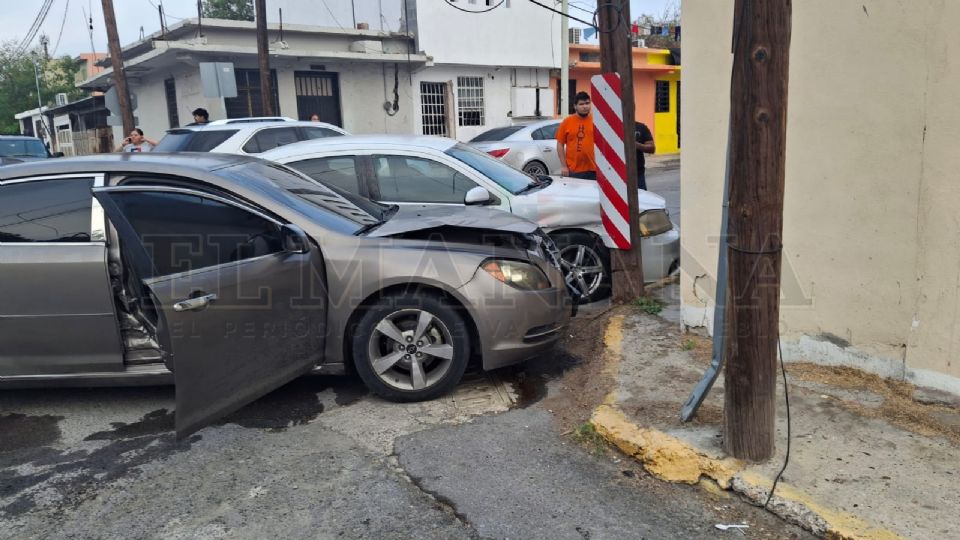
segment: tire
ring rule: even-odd
[[[404,293],[385,297],[368,307],[358,323],[352,342],[352,359],[358,375],[373,393],[387,400],[398,402],[410,402],[430,400],[446,394],[461,380],[470,356],[470,336],[466,324],[458,311],[438,296]],[[421,316],[428,324],[418,341],[417,338]]]
[[[573,231],[559,233],[551,235],[560,252],[561,269],[568,284],[573,283],[577,290],[582,290],[586,284],[587,293],[582,295],[580,299],[581,304],[591,303],[607,298],[611,292],[610,253],[599,238],[586,232]],[[582,284],[575,274],[576,270],[581,270]],[[600,272],[593,271],[599,267]],[[580,258],[579,265],[576,258]],[[589,273],[583,270],[590,269]]]
[[[532,161],[523,166],[523,172],[536,176],[539,175],[543,175],[545,176],[550,174],[545,164],[539,161]]]

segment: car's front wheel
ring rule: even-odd
[[[573,231],[557,233],[551,236],[556,244],[560,253],[560,264],[567,284],[581,294],[580,303],[589,303],[601,300],[609,296],[611,287],[610,264],[610,257],[609,252],[600,239],[586,232]]]
[[[467,365],[470,353],[469,331],[460,313],[440,297],[433,295],[415,295],[410,293],[387,296],[368,307],[359,322],[352,342],[353,360],[358,374],[372,392],[391,401],[405,402],[429,400],[447,393],[460,381]]]

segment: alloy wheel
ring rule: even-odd
[[[601,257],[595,250],[588,246],[577,244],[567,246],[560,250],[560,262],[567,284],[580,292],[584,299],[595,294],[600,287],[604,278],[604,268]]]
[[[401,390],[423,390],[442,380],[451,367],[454,355],[453,338],[447,327],[439,318],[425,310],[411,308],[397,311],[388,315],[377,324],[369,339],[368,348],[369,357],[374,374],[383,382],[393,388]]]
[[[549,174],[549,173],[544,165],[538,162],[532,162],[523,167],[523,171],[528,174],[535,176],[545,176]]]

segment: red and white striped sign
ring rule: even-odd
[[[600,189],[601,217],[604,229],[619,249],[629,249],[631,245],[626,166],[624,127],[622,114],[621,81],[618,73],[605,73],[591,77],[592,93],[595,150],[595,158],[597,169],[597,178]]]

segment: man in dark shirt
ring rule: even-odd
[[[654,140],[650,130],[643,122],[635,122],[635,135],[637,163],[638,187],[643,190],[647,190],[645,179],[645,153],[652,154],[656,152],[656,148]]]

